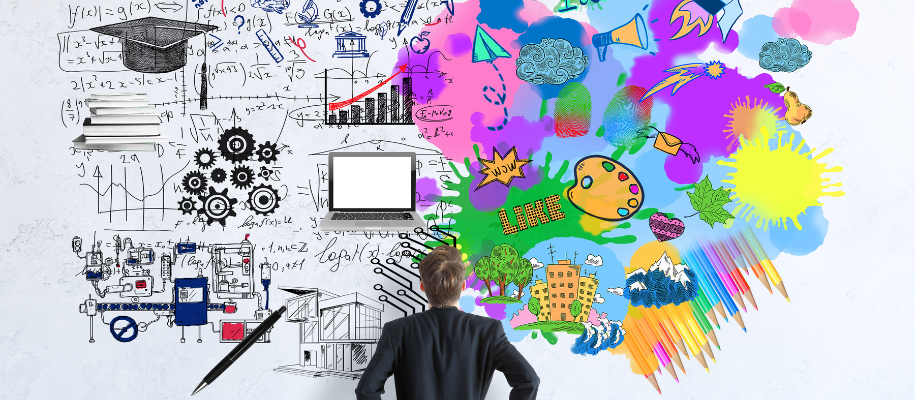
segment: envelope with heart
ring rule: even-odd
[[[677,155],[681,145],[683,144],[680,139],[672,135],[663,132],[659,132],[654,143],[654,147],[659,150],[672,155]]]

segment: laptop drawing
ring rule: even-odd
[[[319,225],[319,231],[365,231],[370,230],[411,231],[417,227],[426,227],[423,221],[416,211],[415,190],[416,182],[416,154],[409,152],[329,152],[329,204],[330,210]]]

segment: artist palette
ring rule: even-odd
[[[590,156],[579,160],[575,167],[575,184],[567,190],[567,197],[574,206],[587,214],[600,219],[610,221],[621,221],[630,218],[641,208],[644,198],[643,187],[634,174],[622,164],[612,159],[601,156]]]

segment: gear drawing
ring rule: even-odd
[[[188,198],[186,197],[178,202],[179,208],[182,212],[182,214],[191,214],[196,208],[196,204],[192,198]]]
[[[222,156],[228,161],[235,163],[241,162],[249,159],[255,150],[255,142],[252,135],[245,129],[236,127],[225,130],[218,140],[219,150]]]
[[[216,161],[216,157],[214,151],[208,148],[202,148],[195,153],[194,159],[196,164],[202,169],[208,169],[214,165]]]
[[[254,182],[256,176],[252,170],[248,167],[243,165],[239,165],[234,168],[231,173],[231,179],[232,183],[236,188],[241,189],[246,189],[250,187]]]
[[[218,192],[211,186],[207,195],[202,195],[198,196],[203,205],[197,210],[198,214],[207,216],[207,224],[211,225],[214,221],[225,227],[227,218],[236,216],[237,215],[233,209],[233,205],[238,201],[229,197],[227,188],[222,190],[222,192]]]
[[[272,144],[268,141],[263,144],[258,145],[258,149],[256,152],[258,156],[258,161],[263,162],[269,164],[273,162],[277,161],[278,150],[276,144]]]
[[[199,195],[204,192],[208,188],[208,184],[206,179],[202,173],[198,171],[191,171],[183,177],[182,183],[183,187],[186,192],[193,195]]]
[[[210,176],[212,180],[216,183],[220,183],[224,182],[227,176],[225,170],[221,168],[216,168],[211,172]]]
[[[262,184],[255,187],[249,194],[247,203],[256,214],[267,215],[273,213],[277,207],[278,208],[280,199],[277,190],[273,189],[271,185]]]
[[[382,7],[380,0],[362,0],[359,5],[360,11],[364,17],[368,18],[372,18],[376,17],[381,13]],[[368,3],[374,3],[374,9],[371,11],[368,10]]]
[[[273,171],[263,166],[261,166],[260,170],[258,174],[258,175],[266,180],[269,180],[270,176],[272,175]]]

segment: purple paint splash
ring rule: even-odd
[[[485,296],[476,296],[475,301],[475,305],[478,307],[483,307],[487,315],[490,317],[501,321],[506,318],[506,311],[505,313],[506,305],[504,304],[496,304],[482,303],[481,301]],[[468,289],[473,289],[479,291],[484,289],[485,285],[484,281],[477,278],[473,271],[465,280]],[[494,286],[491,293],[495,296],[500,295],[498,286]]]
[[[438,202],[442,194],[442,192],[435,179],[428,177],[423,177],[416,180],[416,189],[418,198],[417,207],[419,211],[423,211],[431,207],[434,203]]]
[[[779,104],[784,103],[780,96],[769,91],[764,85],[775,82],[769,74],[762,74],[751,80],[729,68],[720,79],[714,80],[703,76],[682,87],[676,95],[671,95],[670,87],[651,96],[655,102],[662,102],[670,106],[671,111],[665,126],[665,131],[696,147],[703,160],[709,160],[714,156],[727,157],[731,152],[726,149],[730,142],[725,131],[728,121],[726,117],[732,103],[739,98],[761,99],[769,104]],[[673,24],[661,23],[648,24],[655,38],[659,38],[657,55],[646,55],[636,58],[631,77],[625,84],[650,88],[672,74],[664,71],[704,52],[711,43],[721,53],[732,53],[739,45],[739,35],[732,31],[726,43],[722,44],[720,35],[713,29],[704,36],[698,36],[698,29],[677,40],[666,40],[678,32],[681,19]],[[685,157],[668,156],[664,167],[669,179],[677,183],[685,184],[698,181],[702,175],[703,164],[693,164]],[[670,11],[678,4],[679,0],[661,0],[659,4],[652,5],[648,20],[669,21]]]
[[[517,151],[518,159],[530,159],[541,147],[544,139],[553,135],[553,119],[547,116],[538,121],[529,121],[525,118],[520,116],[511,118],[503,130],[495,132],[488,130],[482,120],[484,116],[480,113],[476,113],[470,118],[473,125],[470,134],[471,140],[480,144],[480,157],[492,160],[494,147],[504,158],[513,145]],[[510,188],[498,182],[494,182],[477,190],[471,191],[469,195],[472,204],[479,210],[486,212],[497,210],[503,205],[508,195]],[[525,178],[516,178],[511,181],[511,186],[526,190],[541,182],[543,177],[541,171],[533,161],[524,167]],[[478,173],[482,168],[478,160],[472,159],[470,172],[474,179],[470,187],[475,189],[486,175]]]

